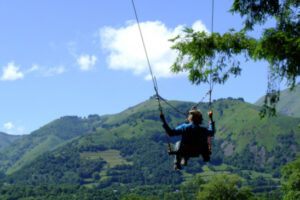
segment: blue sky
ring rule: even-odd
[[[90,114],[114,114],[148,99],[154,93],[152,83],[149,79],[147,64],[138,30],[135,21],[131,0],[113,0],[109,1],[89,0],[42,0],[1,0],[0,5],[0,89],[1,93],[0,104],[1,115],[0,120],[0,131],[12,134],[27,134],[53,120],[66,115],[88,116]],[[168,71],[170,65],[176,56],[176,52],[170,50],[170,44],[167,40],[179,34],[184,27],[193,27],[198,30],[211,30],[211,0],[153,0],[149,1],[141,0],[135,0],[136,6],[154,74],[157,78],[160,94],[166,99],[177,100],[198,101],[208,91],[208,85],[194,86],[189,83],[185,74],[175,76]],[[213,99],[232,97],[242,97],[248,102],[253,103],[265,93],[267,80],[267,62],[248,62],[244,63],[242,58],[243,66],[242,77],[232,78],[224,85],[214,87]],[[215,0],[215,10],[214,31],[225,33],[230,27],[238,29],[242,27],[241,17],[228,13],[232,0]],[[252,33],[255,37],[262,30],[258,28]]]

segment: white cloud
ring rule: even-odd
[[[28,74],[32,72],[34,72],[40,70],[40,67],[38,65],[34,64],[33,66],[32,64],[32,67],[25,71],[24,74]]]
[[[31,73],[37,71],[43,76],[50,76],[59,75],[65,72],[66,72],[66,70],[64,66],[62,65],[53,67],[45,66],[40,66],[36,64],[35,64],[24,73]]]
[[[24,76],[36,71],[40,73],[40,75],[45,76],[50,76],[59,75],[65,72],[66,72],[65,66],[61,65],[53,67],[45,66],[40,66],[36,64],[32,65],[32,67],[25,70],[23,72],[19,71],[19,67],[17,66],[15,66],[14,62],[9,62],[7,66],[5,67],[3,67],[3,73],[1,77],[0,76],[0,80],[5,81],[11,81],[24,78]]]
[[[150,79],[147,62],[137,24],[132,21],[128,21],[125,27],[117,28],[105,27],[100,30],[100,36],[103,50],[104,48],[109,54],[107,59],[109,68],[117,70],[130,70],[137,75],[143,75],[146,79]],[[161,21],[149,21],[140,23],[148,54],[154,75],[158,78],[161,77],[171,77],[175,75],[170,72],[170,68],[175,60],[177,55],[175,51],[169,48],[174,44],[168,40],[182,34],[185,25],[179,25],[173,29],[166,27]],[[198,31],[207,31],[207,30],[201,21],[196,21],[192,27]]]
[[[7,66],[3,67],[3,73],[0,79],[3,81],[13,81],[15,80],[24,78],[24,74],[23,73],[19,71],[19,67],[15,66],[14,62],[9,62]]]
[[[79,65],[80,69],[80,70],[85,71],[91,70],[92,68],[95,64],[97,60],[97,57],[93,55],[81,55],[77,60],[77,64]]]
[[[6,130],[10,130],[15,127],[14,126],[12,123],[12,122],[8,122],[3,125]]]
[[[193,23],[195,24],[192,25],[192,29],[195,31],[204,31],[208,33],[209,32],[206,27],[202,22],[202,21],[199,20]]]
[[[24,135],[25,133],[25,128],[22,126],[16,126],[11,122],[6,122],[8,123],[3,124],[4,129],[5,127],[5,132],[9,134],[16,135]]]
[[[34,65],[29,69],[25,72],[28,73],[36,71],[40,69],[38,65],[34,64],[36,65]]]
[[[46,76],[52,76],[61,74],[65,72],[66,70],[64,66],[60,66],[56,67],[53,67],[45,69],[44,74]]]

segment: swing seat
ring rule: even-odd
[[[167,153],[170,155],[180,155],[181,157],[196,158],[202,155],[204,163],[205,162],[209,162],[210,160],[211,151],[210,150],[206,151],[201,150],[200,146],[195,144],[191,144],[187,145],[181,146],[179,150],[177,151],[173,151],[171,150]]]
[[[183,157],[199,157],[201,153],[201,149],[199,145],[197,144],[190,144],[186,145],[182,145],[178,151],[169,151],[169,155],[179,155]]]

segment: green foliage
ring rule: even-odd
[[[300,155],[298,155],[296,160],[287,164],[287,165],[282,168],[282,179],[283,177],[282,189],[284,193],[284,195],[283,199],[286,200],[295,200],[300,198]]]
[[[201,185],[200,190],[198,194],[198,199],[201,200],[217,200],[221,199],[226,200],[242,200],[255,199],[254,195],[253,194],[249,188],[239,187],[239,185],[241,182],[241,178],[235,175],[220,175],[212,178],[207,184],[203,185]]]
[[[205,184],[205,182],[203,178],[202,179],[200,175],[198,175],[194,177],[190,179],[189,179],[181,185],[181,196],[185,197],[183,198],[186,199],[196,199],[200,190],[201,185]]]
[[[16,200],[14,199],[23,200],[75,200],[73,199],[80,200],[102,199],[105,200],[117,200],[116,194],[112,191],[108,190],[97,190],[87,189],[87,188],[74,185],[46,185],[30,186],[17,186],[9,187],[5,186],[0,188],[0,196],[1,200]]]
[[[242,16],[246,15],[245,24],[245,28],[249,29],[253,29],[253,26],[258,23],[262,24],[266,21],[268,17],[275,15],[273,14],[278,14],[280,5],[278,0],[272,0],[260,2],[255,1],[251,0],[235,0],[232,6],[231,12],[238,13]]]
[[[189,80],[194,84],[206,83],[210,82],[209,76],[211,76],[213,83],[225,83],[230,75],[240,75],[241,69],[239,63],[236,59],[237,55],[244,54],[247,59],[260,60],[267,60],[270,65],[270,76],[268,88],[264,105],[260,113],[261,118],[267,115],[275,115],[276,111],[275,106],[279,99],[279,89],[277,85],[272,83],[285,78],[292,89],[294,88],[296,79],[300,74],[300,62],[299,58],[300,50],[300,41],[299,37],[300,33],[300,15],[296,12],[300,5],[299,0],[286,0],[282,1],[276,0],[265,0],[261,1],[249,0],[235,0],[232,7],[231,12],[238,13],[245,18],[245,28],[236,32],[232,30],[222,35],[218,33],[209,34],[205,32],[196,32],[192,29],[186,28],[184,36],[178,36],[170,41],[175,43],[172,48],[178,52],[178,56],[172,67],[172,72],[189,71]],[[276,20],[275,27],[265,29],[260,39],[253,38],[247,35],[247,31],[252,30],[254,25],[258,24],[263,25],[266,21],[266,19],[271,17]]]
[[[194,84],[207,83],[210,81],[209,77],[211,74],[213,83],[224,83],[228,79],[230,74],[239,75],[241,71],[239,64],[239,62],[235,62],[233,56],[242,53],[249,53],[245,50],[254,49],[256,45],[256,40],[247,36],[242,32],[234,33],[231,31],[222,35],[218,33],[209,34],[205,32],[196,32],[192,29],[187,28],[183,37],[177,37],[171,40],[177,43],[171,47],[179,53],[175,63],[172,65],[172,71],[176,73],[182,71],[189,71],[189,80]],[[228,68],[226,62],[231,61],[231,66]],[[217,61],[213,62],[216,57],[217,57]],[[210,68],[206,66],[212,66]]]
[[[92,174],[92,178],[96,181],[98,181],[100,178],[99,172],[95,172]]]
[[[144,200],[144,198],[134,193],[130,194],[125,195],[122,199],[121,197],[121,200]]]

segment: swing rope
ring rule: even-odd
[[[158,88],[156,79],[154,75],[153,74],[152,68],[150,62],[150,61],[147,50],[146,45],[144,41],[144,39],[140,25],[139,19],[137,13],[137,11],[135,5],[134,0],[131,0],[134,11],[135,16],[137,23],[140,35],[144,50],[148,65],[148,66],[151,76],[154,88],[156,94],[156,98],[158,102],[159,110],[161,112],[162,112],[162,108],[160,102],[158,91]]]
[[[211,111],[211,96],[213,87],[212,76],[212,65],[210,65],[210,84],[209,82],[210,87],[209,102],[209,106]],[[213,37],[213,33],[214,29],[213,31],[214,25],[214,0],[212,0],[212,8],[211,13],[212,11],[211,22],[211,33]]]
[[[144,40],[144,39],[140,25],[140,24],[137,12],[135,5],[134,0],[131,0],[132,4],[132,5],[134,12],[138,27],[139,31],[143,46],[146,58],[147,58],[148,67],[150,72],[154,88],[156,96],[157,102],[158,102],[158,106],[160,113],[163,113],[162,107],[160,101],[161,98],[160,97],[158,91],[158,87],[156,79],[154,75],[153,76],[152,68],[150,62],[150,61],[147,50]],[[166,134],[166,140],[168,144],[168,151],[171,152],[171,146],[169,137],[167,133]]]
[[[209,109],[212,110],[211,99],[213,86],[212,77],[212,63],[210,66],[210,81],[209,86],[210,84],[209,97]],[[214,17],[214,0],[212,0],[212,7],[211,14],[212,12],[211,21],[211,33],[213,37]],[[210,153],[211,151],[211,138],[209,135],[208,140],[208,147]]]
[[[170,107],[177,112],[181,114],[187,118],[188,117],[188,113],[183,112],[178,109],[174,106],[168,102],[169,101],[163,98],[159,95],[160,96],[158,96],[160,100],[161,100]]]
[[[140,24],[134,0],[131,0],[134,12],[138,27],[141,40],[143,45],[144,51],[146,57],[149,70],[152,80],[154,88],[155,94],[158,103],[158,107],[161,114],[163,111],[161,104],[161,100],[176,111],[177,112],[183,115],[187,118],[188,117],[188,113],[186,113],[182,112],[172,105],[165,99],[160,96],[158,92],[158,87],[157,83],[156,78],[153,74],[152,68],[150,62],[150,61],[147,50]],[[211,96],[213,87],[212,82],[212,75],[211,77],[212,69],[212,64],[210,67],[211,74],[210,72],[210,81],[209,86],[210,84],[210,90],[205,94],[201,100],[192,107],[192,109],[196,109],[196,108],[209,94],[209,107],[211,111]],[[212,31],[211,31],[213,34],[213,28],[214,8],[214,0],[212,0],[212,22],[211,27]],[[166,132],[166,138],[168,145],[168,149],[170,153],[171,151],[171,147],[169,137]],[[211,150],[211,147],[210,136],[208,140],[209,146],[209,150]]]

